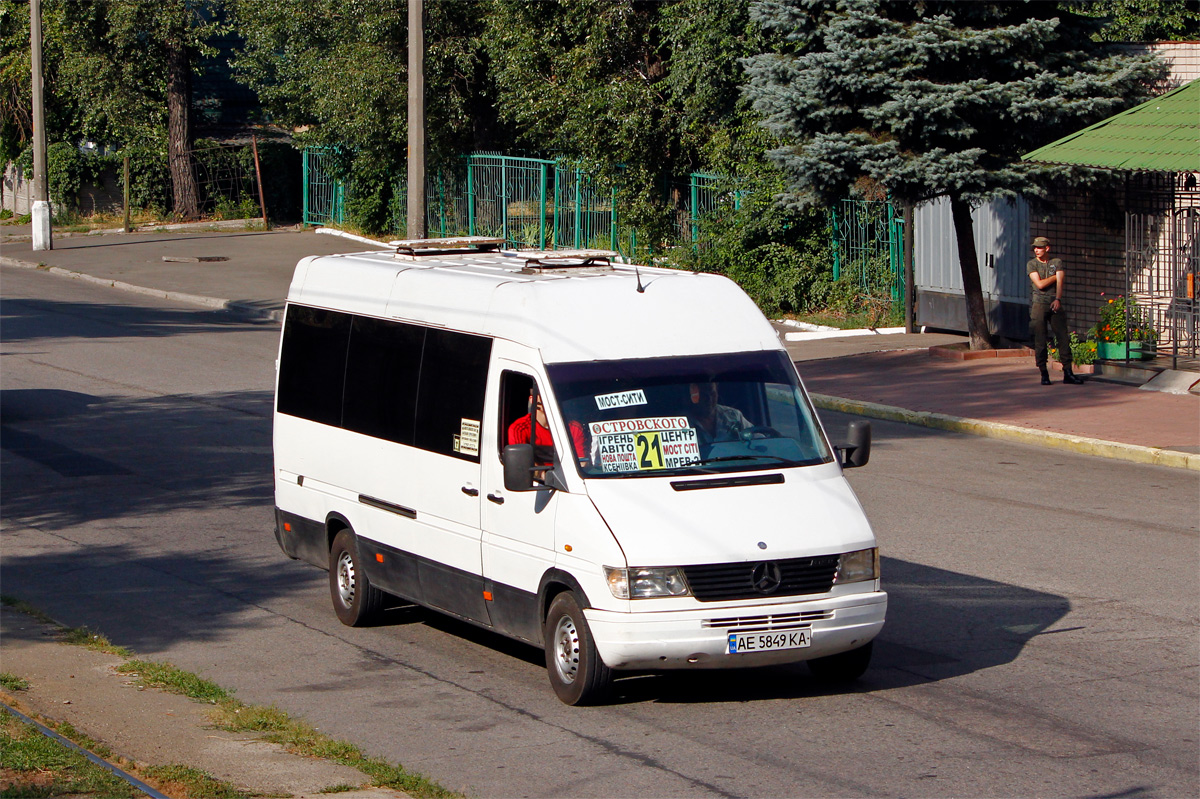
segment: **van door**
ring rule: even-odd
[[[409,493],[415,495],[414,504],[423,539],[416,545],[417,565],[423,603],[486,624],[489,616],[483,596],[480,514],[480,444],[492,341],[488,338],[432,328],[426,331],[420,374],[420,384],[415,411],[414,449],[411,453]]]
[[[502,450],[507,443],[526,443],[529,439],[531,390],[540,398],[544,398],[545,381],[536,378],[533,370],[519,362],[497,359],[492,363],[497,382],[497,401],[488,411],[495,414],[495,428],[498,434],[485,444],[482,459],[484,500],[481,509],[483,520],[483,568],[488,590],[493,598],[490,607],[491,622],[500,631],[534,643],[541,641],[537,594],[542,576],[554,563],[556,491],[541,485],[532,491],[510,492],[504,489]],[[549,456],[550,451],[565,452],[550,431],[557,428],[547,415],[534,428],[538,463],[548,463],[558,458]],[[545,409],[552,414],[551,403],[543,399]],[[535,408],[534,421],[540,416]]]

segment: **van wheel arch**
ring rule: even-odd
[[[548,615],[551,604],[556,596],[564,592],[573,592],[582,608],[593,607],[586,593],[573,575],[558,569],[550,569],[543,576],[540,582],[538,598],[539,625],[544,622]]]
[[[340,514],[336,513],[331,513],[327,516],[325,525],[326,529],[326,553],[332,550],[334,540],[342,530],[350,530],[353,535],[353,527],[345,517]]]

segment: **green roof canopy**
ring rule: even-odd
[[[1117,170],[1182,171],[1200,171],[1200,80],[1195,80],[1165,94],[1024,155],[1021,160],[1098,167]]]

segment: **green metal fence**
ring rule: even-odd
[[[429,236],[485,235],[504,238],[507,247],[522,249],[611,249],[638,261],[654,255],[649,242],[639,244],[638,231],[621,219],[617,187],[576,165],[563,161],[478,153],[463,157],[457,165],[426,178],[426,227]],[[889,202],[844,201],[830,210],[834,279],[855,282],[861,301],[880,306],[904,301],[902,218]],[[666,201],[674,213],[673,240],[665,244],[704,249],[702,222],[740,207],[740,193],[726,177],[697,171],[666,186]],[[311,147],[304,151],[304,220],[306,224],[344,224],[346,187],[330,175],[328,163],[334,154],[331,149]],[[406,239],[406,182],[403,178],[395,183],[390,213],[391,233]]]
[[[303,220],[306,225],[342,224],[345,220],[345,187],[342,181],[332,177],[329,170],[330,162],[334,155],[332,148],[318,147],[307,147],[303,152]]]
[[[835,281],[843,280],[852,281],[856,284],[860,298],[868,304],[895,304],[904,302],[905,284],[903,269],[903,218],[892,203],[855,200],[843,200],[828,211],[832,230],[833,276]]]
[[[455,169],[447,169],[426,178],[427,234],[440,236],[479,235],[503,237],[508,247],[548,249],[609,248],[631,258],[652,255],[648,242],[638,243],[638,231],[621,219],[616,186],[573,163],[481,153],[465,156]],[[686,181],[668,186],[668,201],[675,209],[677,242],[698,244],[700,221],[716,212],[729,201],[737,208],[737,193],[731,192],[722,177],[705,173],[692,173]],[[347,186],[330,175],[330,161],[335,156],[331,148],[311,147],[304,149],[303,219],[306,225],[344,224]],[[390,209],[390,233],[407,238],[406,177],[395,182]]]

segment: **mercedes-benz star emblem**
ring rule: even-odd
[[[771,594],[778,589],[782,581],[782,576],[780,568],[776,562],[763,562],[756,565],[752,570],[751,579],[754,590],[761,594]]]

